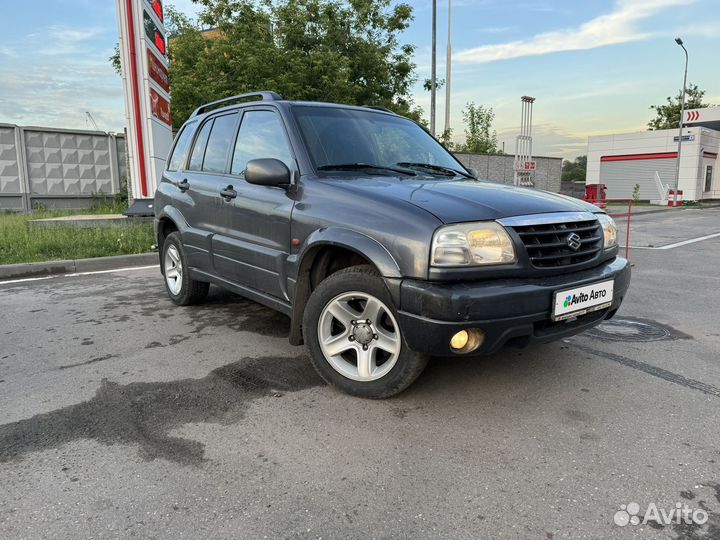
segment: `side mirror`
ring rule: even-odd
[[[245,180],[252,184],[268,186],[283,187],[289,186],[291,174],[289,169],[282,161],[272,158],[265,158],[263,159],[255,159],[248,162],[245,171]]]
[[[471,175],[473,178],[478,179],[478,173],[477,169],[473,168],[467,168],[467,170]]]

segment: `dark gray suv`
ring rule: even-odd
[[[270,91],[215,102],[199,108],[179,131],[155,199],[155,225],[167,295],[179,306],[203,301],[211,282],[286,314],[291,318],[290,343],[307,345],[311,361],[323,379],[351,394],[379,399],[401,392],[420,375],[429,357],[489,353],[506,344],[523,345],[574,335],[616,314],[631,281],[629,263],[618,255],[615,223],[599,209],[581,201],[540,191],[478,180],[420,125],[386,110],[330,104],[285,101]]]

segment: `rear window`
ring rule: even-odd
[[[189,170],[196,171],[202,170],[203,159],[208,138],[214,122],[214,120],[210,120],[203,125],[197,138],[196,138],[190,159]]]
[[[214,124],[210,133],[202,167],[203,172],[223,173],[225,172],[231,146],[236,127],[237,114],[230,114],[215,118]]]
[[[174,171],[182,169],[186,161],[189,148],[193,133],[192,124],[188,124],[183,127],[180,133],[177,137],[175,145],[167,165],[167,170]]]

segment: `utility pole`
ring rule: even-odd
[[[445,132],[449,133],[450,127],[450,115],[451,93],[451,58],[452,54],[451,37],[451,26],[452,0],[448,0],[448,29],[447,46],[446,69],[446,80],[445,85],[446,85],[445,108]]]
[[[436,50],[437,24],[437,0],[433,0],[432,5],[432,41],[431,64],[431,94],[430,117],[430,130],[433,136],[436,136],[436,86],[437,76],[436,69],[437,65]]]
[[[679,185],[681,152],[682,146],[682,132],[684,116],[685,103],[687,79],[688,61],[688,52],[683,43],[682,39],[678,37],[675,40],[678,45],[684,50],[685,56],[685,67],[682,91],[681,100],[681,109],[679,123],[678,145],[676,171],[674,195],[673,198],[673,207],[677,207],[677,201]]]

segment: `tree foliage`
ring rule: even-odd
[[[170,74],[175,128],[182,124],[196,107],[204,103],[251,91],[272,90],[291,100],[325,101],[359,105],[382,106],[419,121],[421,112],[411,100],[411,86],[416,81],[412,59],[414,46],[400,43],[400,35],[409,25],[413,17],[411,5],[381,0],[193,0],[202,7],[197,23],[173,9],[167,9],[166,20],[173,34],[170,43]],[[210,34],[201,32],[202,28],[218,29]]]
[[[650,106],[650,109],[655,111],[656,116],[648,124],[648,130],[658,130],[679,128],[681,107],[682,91],[679,91],[677,96],[673,97],[667,97],[665,104]],[[709,107],[710,105],[703,102],[703,98],[706,92],[705,90],[700,90],[696,84],[689,84],[687,88],[686,95],[685,110]]]
[[[491,128],[495,117],[494,111],[491,107],[487,107],[470,102],[466,106],[462,112],[465,129],[466,140],[464,144],[458,145],[457,150],[462,152],[487,154],[498,153],[498,144],[496,131]]]
[[[564,160],[562,167],[561,181],[564,183],[569,182],[585,182],[587,165],[587,156],[578,156],[574,161]]]

